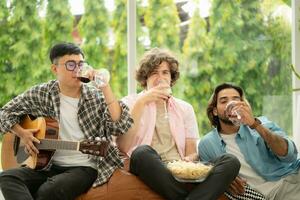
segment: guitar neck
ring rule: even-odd
[[[74,150],[78,151],[79,149],[80,142],[72,141],[65,141],[49,139],[41,139],[39,144],[36,145],[37,148],[43,150],[53,150],[51,149],[60,150]]]

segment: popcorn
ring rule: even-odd
[[[204,178],[208,175],[211,170],[213,166],[209,165],[205,165],[199,162],[198,163],[182,161],[183,160],[178,160],[180,161],[174,161],[167,164],[167,168],[171,171],[172,174],[178,178],[185,179],[199,179]]]

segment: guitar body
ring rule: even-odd
[[[5,170],[18,167],[19,165],[17,162],[17,161],[14,154],[14,145],[15,135],[11,133],[5,133],[3,136],[2,140],[1,155],[1,159],[2,169]]]
[[[52,157],[56,150],[39,150],[39,154],[32,156],[25,153],[24,149],[24,145],[18,137],[11,133],[7,133],[3,135],[1,155],[2,163],[2,167],[4,170],[20,166],[21,165],[25,165],[33,169],[41,170],[47,168],[48,165]],[[34,136],[39,140],[44,139],[58,139],[58,125],[57,121],[49,118],[44,118],[40,117],[32,120],[29,116],[25,116],[20,125],[25,129],[40,129]]]

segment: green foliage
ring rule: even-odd
[[[209,50],[211,50],[212,40],[207,32],[207,26],[206,22],[200,15],[198,7],[195,11],[193,16],[190,21],[189,30],[187,37],[184,43],[183,49],[183,53],[186,58],[185,65],[180,68],[182,73],[181,79],[184,79],[185,84],[180,85],[184,87],[183,92],[186,100],[192,104],[195,110],[199,126],[200,133],[202,133],[210,128],[208,119],[206,116],[206,107],[212,88],[210,81],[211,76],[214,72],[211,64],[211,59]]]
[[[173,0],[152,0],[148,1],[149,5],[146,10],[145,17],[145,24],[149,30],[151,43],[151,47],[164,47],[169,49],[175,52],[179,52],[179,19],[177,10]]]
[[[148,1],[148,6],[142,7],[142,0],[137,0],[137,59],[146,49],[144,42],[148,36],[151,42],[150,47],[160,47],[167,48],[176,53],[180,63],[181,76],[174,88],[174,95],[186,100],[192,104],[195,109],[201,134],[206,133],[210,128],[205,112],[208,100],[215,86],[222,82],[234,82],[244,88],[255,115],[265,114],[291,133],[291,99],[292,87],[291,72],[289,67],[291,51],[291,27],[283,18],[275,18],[272,14],[277,7],[284,4],[282,0],[225,0],[212,0],[211,16],[205,20],[201,18],[197,10],[190,21],[188,34],[181,50],[179,44],[179,19],[174,0],[154,0]],[[127,95],[127,0],[115,0],[115,9],[111,16],[106,9],[103,1],[85,1],[85,8],[86,12],[82,17],[78,27],[74,27],[74,18],[71,13],[68,0],[54,0],[48,1],[45,18],[38,17],[38,11],[43,0],[12,0],[8,9],[5,1],[0,1],[0,75],[1,79],[0,90],[0,106],[35,83],[46,81],[54,77],[50,71],[50,63],[48,57],[50,47],[57,42],[66,41],[73,42],[72,31],[78,28],[83,39],[82,47],[90,64],[96,67],[107,67],[111,72],[112,76],[111,85],[118,98]],[[114,44],[113,48],[108,46],[109,31],[113,32]]]
[[[48,80],[54,78],[54,77],[50,70],[50,62],[48,57],[50,49],[53,45],[59,42],[73,42],[72,34],[74,17],[72,15],[70,10],[70,6],[67,0],[52,0],[48,2],[46,10],[46,15],[44,25],[44,43],[42,51],[42,56],[44,60],[43,65],[42,63],[39,78],[41,80]]]
[[[117,0],[116,2],[115,0],[116,9],[114,12],[112,25],[115,38],[115,42],[113,50],[113,57],[111,73],[115,75],[111,77],[111,83],[112,87],[115,92],[117,97],[121,97],[126,95],[127,93],[127,61],[126,63],[127,57],[127,7],[126,5],[127,1],[125,0]]]
[[[84,4],[85,12],[80,21],[78,25],[79,30],[81,35],[84,36],[82,47],[86,57],[86,59],[89,63],[91,65],[95,67],[106,68],[108,65],[108,52],[109,54],[108,46],[109,34],[108,36],[109,20],[109,15],[107,10],[104,5],[104,1],[95,1],[85,0]]]
[[[187,84],[186,96],[189,96],[194,107],[198,111],[197,115],[200,128],[200,134],[204,134],[209,131],[205,114],[205,109],[209,98],[212,93],[215,86],[223,82],[233,82],[243,87],[251,104],[255,115],[268,114],[269,110],[264,103],[264,99],[269,96],[279,95],[286,96],[291,96],[291,77],[286,66],[290,60],[290,27],[283,23],[281,19],[268,18],[267,23],[265,20],[267,16],[262,13],[260,1],[234,0],[223,1],[221,0],[214,0],[212,6],[212,13],[209,20],[211,29],[210,33],[205,33],[205,24],[196,14],[190,26],[189,33],[184,45],[183,51],[186,58],[188,67],[185,84]],[[291,115],[290,106],[291,100],[285,102],[289,111],[282,115],[280,121],[284,121],[286,130],[290,131],[291,125]],[[281,98],[280,101],[288,100],[288,98]],[[200,24],[194,26],[195,21]]]
[[[211,50],[211,55],[213,55],[212,64],[215,70],[212,76],[212,80],[213,86],[222,82],[233,82],[245,88],[248,97],[251,102],[254,109],[261,110],[263,100],[256,95],[265,93],[263,85],[265,85],[265,77],[261,76],[267,74],[267,57],[266,53],[268,48],[270,47],[266,39],[262,13],[261,13],[259,1],[235,0],[225,1],[217,0],[213,2],[211,25],[212,29],[213,47]]]
[[[8,15],[9,17],[9,10],[6,5],[6,1],[0,1],[0,47],[1,45],[0,52],[0,77],[1,81],[0,88],[0,106],[1,106],[6,102],[9,100],[10,96],[14,89],[14,87],[9,88],[7,85],[12,85],[11,82],[13,82],[13,74],[11,73],[12,69],[11,62],[9,59],[10,57],[8,51],[9,47],[12,42],[10,37],[9,28]]]
[[[71,42],[73,41],[72,36],[73,24],[74,18],[71,13],[70,8],[70,4],[69,6],[68,0],[50,0],[52,1],[48,1],[46,13],[45,28],[45,39],[46,43],[45,44],[48,48],[48,49],[58,42],[63,42],[67,41]]]
[[[113,57],[111,65],[111,74],[112,72],[111,83],[112,87],[117,97],[120,98],[127,95],[127,76],[128,78],[127,71],[127,0],[116,0],[115,2],[116,8],[113,14],[113,18],[112,25],[115,41],[115,43],[111,53],[112,53]],[[140,20],[144,14],[144,10],[137,8],[137,18],[136,23],[137,39],[138,37],[137,44],[137,56],[139,57],[144,51],[143,40],[144,36],[144,32],[142,31],[141,24]],[[141,1],[137,1],[137,7],[141,5]]]
[[[290,6],[291,6],[291,0],[282,0],[283,2]]]
[[[7,30],[3,30],[3,37],[1,33],[1,40],[7,40],[1,44],[3,44],[6,51],[4,58],[4,68],[5,74],[2,82],[5,87],[5,92],[2,98],[7,99],[18,94],[23,91],[31,85],[35,83],[34,79],[36,76],[36,70],[39,66],[35,64],[41,63],[40,56],[41,40],[42,36],[41,35],[42,29],[37,10],[38,0],[15,0],[11,2],[10,12],[12,12],[8,22],[7,16],[7,14],[3,9],[4,26]],[[2,6],[2,9],[6,8]]]

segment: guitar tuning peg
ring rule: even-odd
[[[106,137],[101,137],[102,142],[103,141],[106,141]]]
[[[93,152],[93,150],[89,150],[89,153],[92,154]]]
[[[87,138],[89,139],[87,140],[93,140],[93,137],[91,136]]]
[[[100,141],[101,139],[101,138],[97,136],[98,137],[95,137],[96,142],[97,141]]]

